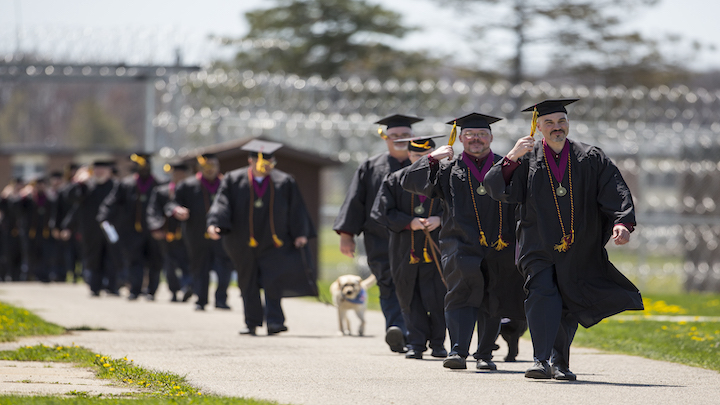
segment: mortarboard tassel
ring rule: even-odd
[[[138,164],[139,166],[144,167],[147,165],[147,160],[140,156],[136,154],[132,154],[130,158],[131,160],[132,161]]]
[[[48,228],[47,227],[43,229],[43,238],[45,239],[49,238],[50,234],[50,232]]]
[[[384,140],[388,139],[387,135],[384,132],[382,128],[383,127],[378,127],[378,135]]]
[[[423,251],[424,262],[426,263],[430,263],[433,261],[428,252],[427,248],[424,248]]]
[[[276,234],[273,234],[272,237],[275,247],[278,248],[284,245],[283,244],[283,243]]]
[[[36,231],[34,228],[29,230],[28,235],[31,239],[34,239],[36,235]]]
[[[134,225],[135,227],[136,232],[142,232],[142,226],[140,222],[138,221],[136,221]]]
[[[533,110],[532,120],[531,125],[531,131],[530,136],[533,137],[536,131],[539,113],[538,112],[537,108],[536,106]]]
[[[485,234],[484,233],[481,229],[480,232],[479,241],[482,246],[488,246]]]
[[[252,236],[251,235],[248,245],[253,248],[257,247],[258,245],[258,243],[256,239]]]
[[[412,264],[416,264],[420,262],[420,260],[415,254],[415,253],[414,249],[411,249],[410,255],[410,259],[409,263]]]
[[[455,142],[457,137],[457,122],[455,121],[451,130],[451,133],[449,138],[448,145],[452,146]]]
[[[490,247],[493,247],[496,251],[500,251],[502,250],[506,247],[510,245],[502,239],[502,236],[499,236],[498,240]]]
[[[566,252],[572,244],[574,241],[574,233],[571,232],[569,235],[565,235],[561,240],[560,244],[553,246],[555,247],[553,248],[559,252]]]

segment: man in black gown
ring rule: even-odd
[[[627,243],[636,221],[631,194],[618,169],[600,148],[567,139],[569,128],[566,106],[578,99],[560,99],[541,102],[523,111],[533,111],[533,130],[536,123],[544,138],[536,141],[531,135],[520,139],[504,159],[493,166],[486,177],[486,185],[492,197],[501,201],[518,204],[518,247],[517,262],[523,274],[528,295],[525,305],[533,346],[535,364],[524,373],[527,378],[541,379],[576,380],[576,375],[569,370],[569,350],[579,323],[587,328],[607,317],[623,311],[643,309],[642,299],[636,287],[609,262],[605,245],[611,237],[618,246]]]
[[[215,270],[218,282],[215,293],[215,308],[227,310],[231,308],[227,304],[227,291],[230,283],[233,265],[229,257],[223,248],[221,241],[212,239],[206,231],[206,217],[221,184],[220,163],[217,157],[213,155],[207,154],[197,158],[200,167],[195,176],[186,179],[178,185],[174,200],[169,202],[165,208],[166,213],[173,215],[176,219],[182,221],[186,244],[190,259],[190,269],[193,281],[193,292],[197,295],[196,310],[202,311],[208,303],[210,271]]]
[[[524,296],[521,277],[514,264],[514,206],[499,203],[488,196],[484,184],[485,174],[495,161],[503,159],[489,149],[493,138],[490,125],[501,118],[473,113],[447,123],[462,127],[459,138],[464,148],[463,153],[454,158],[452,145],[445,145],[414,163],[408,170],[402,185],[407,191],[443,200],[443,220],[440,238],[445,276],[449,288],[445,300],[445,316],[452,347],[448,357],[443,362],[444,367],[452,369],[465,369],[474,327],[477,321],[479,337],[476,368],[483,370],[496,370],[497,366],[492,361],[492,353],[500,328],[501,317],[523,317],[522,303]],[[439,162],[445,158],[453,159],[446,162]]]
[[[69,192],[69,201],[73,208],[64,216],[61,226],[61,234],[68,236],[73,228],[80,233],[80,242],[84,268],[89,276],[88,282],[93,296],[99,296],[101,290],[106,289],[111,295],[118,295],[117,277],[118,265],[120,257],[120,248],[117,240],[110,240],[97,220],[97,216],[102,203],[117,185],[117,181],[112,178],[112,167],[115,162],[99,160],[94,162],[91,170],[87,167],[80,167],[73,178],[73,185]]]
[[[397,140],[413,137],[412,124],[422,121],[422,118],[400,115],[394,115],[382,119],[376,123],[387,126],[387,133],[381,134],[387,145],[388,151],[369,158],[359,166],[354,175],[344,202],[332,228],[340,235],[340,251],[348,257],[355,257],[355,243],[354,236],[363,233],[367,259],[371,272],[375,275],[380,292],[380,305],[386,321],[386,341],[393,352],[406,353],[405,340],[407,332],[392,278],[388,254],[389,234],[387,229],[371,218],[371,210],[378,191],[386,175],[409,165],[406,142],[393,142]]]
[[[187,301],[192,294],[192,279],[189,267],[189,260],[183,232],[181,222],[173,217],[172,213],[165,211],[165,206],[174,200],[178,183],[185,179],[190,173],[189,165],[182,163],[176,164],[166,164],[164,170],[170,173],[171,179],[168,183],[155,187],[151,195],[147,210],[147,222],[152,234],[153,238],[159,242],[163,256],[163,268],[171,295],[171,302],[179,302],[178,292],[183,291],[182,302]]]
[[[389,255],[392,276],[398,300],[404,315],[408,332],[406,358],[421,360],[429,342],[432,356],[442,358],[447,356],[444,344],[446,332],[443,302],[447,290],[442,279],[440,264],[440,251],[433,255],[433,246],[437,246],[442,212],[440,200],[417,196],[402,189],[401,180],[409,167],[387,174],[376,197],[371,217],[390,230]],[[444,135],[408,139],[408,154],[411,164],[435,149],[435,143],[431,138],[440,137]],[[423,232],[424,228],[430,232],[430,238]]]
[[[220,240],[238,272],[238,280],[243,300],[246,327],[239,333],[253,336],[266,320],[268,336],[287,331],[280,298],[298,296],[317,295],[316,272],[312,267],[308,239],[317,236],[295,180],[288,174],[276,169],[273,153],[283,145],[275,142],[253,140],[242,147],[250,153],[249,166],[226,173],[221,182],[220,188],[207,216],[207,231],[211,239]],[[260,289],[264,289],[265,307],[261,303]]]
[[[27,279],[48,282],[60,277],[55,254],[56,240],[51,236],[50,219],[56,203],[56,197],[47,190],[47,179],[41,175],[30,181],[26,187],[21,191],[20,198],[17,203],[18,211],[27,242],[26,246],[27,270]]]
[[[120,236],[120,242],[129,264],[129,273],[130,291],[128,300],[136,300],[141,294],[146,293],[148,300],[152,301],[159,284],[162,267],[162,256],[158,242],[152,237],[147,222],[147,207],[152,190],[159,184],[151,173],[152,165],[148,154],[137,153],[130,156],[134,164],[134,173],[122,179],[100,208],[98,219],[100,223],[107,221],[113,224]],[[143,286],[146,272],[148,283],[143,291]]]

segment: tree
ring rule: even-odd
[[[396,50],[384,43],[388,40],[401,38],[413,29],[403,25],[399,14],[363,0],[275,0],[275,7],[247,12],[245,16],[250,25],[250,32],[240,40],[224,40],[229,44],[242,46],[235,59],[238,68],[259,71],[292,73],[304,77],[319,75],[326,79],[332,76],[371,75],[382,80],[394,77],[400,78],[421,75],[423,70],[439,66],[439,61],[428,58],[423,52],[404,52]],[[402,63],[404,59],[413,60],[412,64]]]
[[[658,42],[649,40],[637,32],[622,32],[622,24],[636,9],[657,4],[659,0],[546,0],[542,1],[524,0],[451,0],[453,4],[466,14],[473,15],[475,21],[479,21],[473,29],[473,38],[481,43],[492,32],[509,34],[513,41],[511,56],[508,61],[510,73],[508,79],[515,84],[523,82],[527,75],[527,59],[530,52],[537,52],[550,61],[549,72],[597,73],[602,72],[610,73],[607,78],[621,81],[628,76],[621,73],[629,69],[638,72],[630,76],[637,78],[647,74],[651,64],[666,72],[680,69],[677,65],[665,61],[660,51]]]

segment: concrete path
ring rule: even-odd
[[[368,311],[367,338],[337,336],[337,318],[335,308],[305,299],[283,300],[289,331],[276,336],[241,336],[237,333],[243,323],[239,291],[231,288],[229,304],[232,311],[213,310],[195,312],[191,304],[170,303],[167,291],[160,291],[156,302],[132,301],[115,297],[91,298],[87,287],[80,285],[13,284],[0,284],[0,301],[30,309],[45,319],[68,328],[88,327],[109,329],[105,331],[76,331],[64,336],[25,339],[20,342],[0,344],[2,350],[37,343],[69,345],[73,343],[115,358],[127,357],[143,367],[185,375],[189,381],[207,394],[268,399],[290,404],[454,404],[482,402],[504,404],[550,403],[557,404],[720,404],[720,372],[579,348],[572,349],[571,368],[578,376],[578,382],[538,381],[524,379],[523,372],[531,363],[530,341],[521,341],[519,363],[505,363],[501,360],[506,351],[504,345],[497,354],[499,372],[478,372],[471,361],[465,371],[444,370],[440,359],[410,360],[390,352],[384,342],[383,321],[380,312]],[[356,329],[357,321],[351,318]]]

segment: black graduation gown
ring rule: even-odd
[[[402,186],[408,191],[434,198],[440,198],[443,203],[443,216],[440,240],[444,275],[448,285],[448,293],[445,299],[445,311],[466,307],[484,307],[491,315],[520,319],[524,318],[523,303],[525,296],[522,286],[522,278],[514,263],[515,238],[514,229],[514,205],[498,203],[487,195],[480,195],[475,191],[479,185],[474,177],[470,174],[467,166],[458,155],[454,160],[431,166],[426,155],[411,166],[402,180]],[[477,212],[488,246],[482,246],[479,241],[480,235],[472,196],[477,204]],[[499,234],[510,245],[499,251],[491,246],[498,240]],[[493,155],[494,162],[502,158],[497,155]],[[502,210],[502,230],[500,222],[500,210]]]
[[[147,208],[152,191],[159,184],[153,177],[152,184],[144,193],[140,191],[138,184],[138,180],[135,175],[125,176],[118,184],[116,188],[109,194],[104,203],[100,207],[97,220],[98,222],[109,221],[114,224],[121,238],[121,242],[126,246],[128,250],[133,250],[136,245],[143,242],[144,239],[137,237],[141,235],[146,236],[150,233],[147,222]]]
[[[344,232],[354,235],[364,234],[364,242],[369,268],[376,277],[381,297],[389,297],[393,290],[393,285],[388,256],[389,230],[375,221],[371,215],[372,207],[379,189],[386,175],[409,165],[409,160],[401,162],[386,152],[372,157],[361,164],[356,171],[354,175],[344,202],[336,219],[333,228],[336,232]]]
[[[170,194],[170,183],[155,187],[151,194],[147,208],[147,224],[150,231],[162,230],[164,234],[164,238],[161,244],[166,251],[178,249],[185,250],[184,235],[182,231],[181,222],[176,219],[172,214],[165,211],[165,206],[172,201]]]
[[[164,209],[166,215],[172,215],[172,211],[178,206],[182,206],[188,209],[190,214],[188,219],[182,222],[183,231],[186,235],[185,240],[186,245],[191,256],[200,254],[198,252],[203,252],[212,249],[212,244],[221,242],[206,238],[207,222],[206,216],[209,209],[213,202],[215,195],[210,194],[197,177],[193,176],[185,179],[177,184],[175,199],[170,201],[166,204]]]
[[[218,226],[221,230],[223,247],[233,261],[238,272],[238,281],[241,291],[249,290],[252,280],[259,276],[259,282],[266,295],[274,298],[313,295],[317,295],[316,279],[317,275],[308,245],[301,249],[295,248],[294,242],[297,237],[304,236],[310,238],[317,236],[295,180],[287,173],[274,169],[264,181],[273,181],[262,198],[263,204],[261,208],[253,206],[252,225],[258,246],[250,248],[250,204],[251,183],[248,175],[249,167],[244,167],[226,173],[222,180],[217,194],[207,215],[207,226]],[[274,188],[273,221],[276,235],[284,244],[280,247],[275,247],[270,226],[270,207],[272,191]]]
[[[51,223],[50,219],[55,208],[57,198],[45,193],[43,197],[30,195],[20,199],[18,202],[18,207],[22,222],[27,243],[27,249],[26,253],[29,274],[35,277],[41,281],[50,281],[50,272],[58,269],[51,268],[55,266],[55,240],[51,234]],[[61,275],[55,274],[54,276],[58,277]]]
[[[402,308],[408,313],[414,296],[416,279],[421,278],[434,281],[418,287],[423,291],[422,297],[444,297],[447,290],[443,283],[434,260],[426,264],[423,254],[425,247],[429,256],[433,260],[430,242],[425,243],[426,237],[424,231],[413,231],[409,229],[410,222],[416,217],[442,216],[442,208],[440,200],[427,198],[422,203],[419,197],[404,190],[401,185],[401,179],[409,167],[407,167],[387,175],[375,199],[371,217],[390,230],[389,245],[389,257],[392,277],[394,282],[398,299]],[[411,246],[414,251],[414,255],[421,261],[415,264],[410,264]],[[440,227],[430,233],[433,240],[438,243]],[[421,213],[414,212],[415,207],[424,207]],[[442,311],[442,300],[436,305],[438,310]],[[421,272],[428,277],[419,277]],[[432,308],[426,308],[429,312]]]
[[[81,244],[84,258],[92,250],[98,249],[108,240],[96,218],[102,204],[107,197],[117,185],[117,181],[111,179],[102,184],[98,184],[92,181],[87,184],[81,183],[74,184],[69,194],[73,207],[64,217],[60,229],[78,229],[81,235]]]
[[[498,200],[517,204],[518,265],[527,281],[540,271],[554,264],[556,270],[558,287],[563,300],[564,310],[573,315],[583,327],[590,327],[605,318],[626,310],[643,310],[641,295],[636,287],[610,263],[605,246],[612,234],[614,224],[635,224],[635,216],[631,193],[618,169],[600,148],[570,140],[570,176],[564,175],[562,183],[568,194],[557,198],[566,232],[570,232],[571,210],[569,192],[573,194],[575,241],[565,253],[553,250],[563,236],[553,195],[556,184],[554,177],[552,186],[544,158],[544,145],[540,139],[535,143],[533,150],[519,160],[520,165],[513,173],[510,184],[506,186],[502,173],[502,161],[495,164],[486,175],[485,183],[490,194]]]

